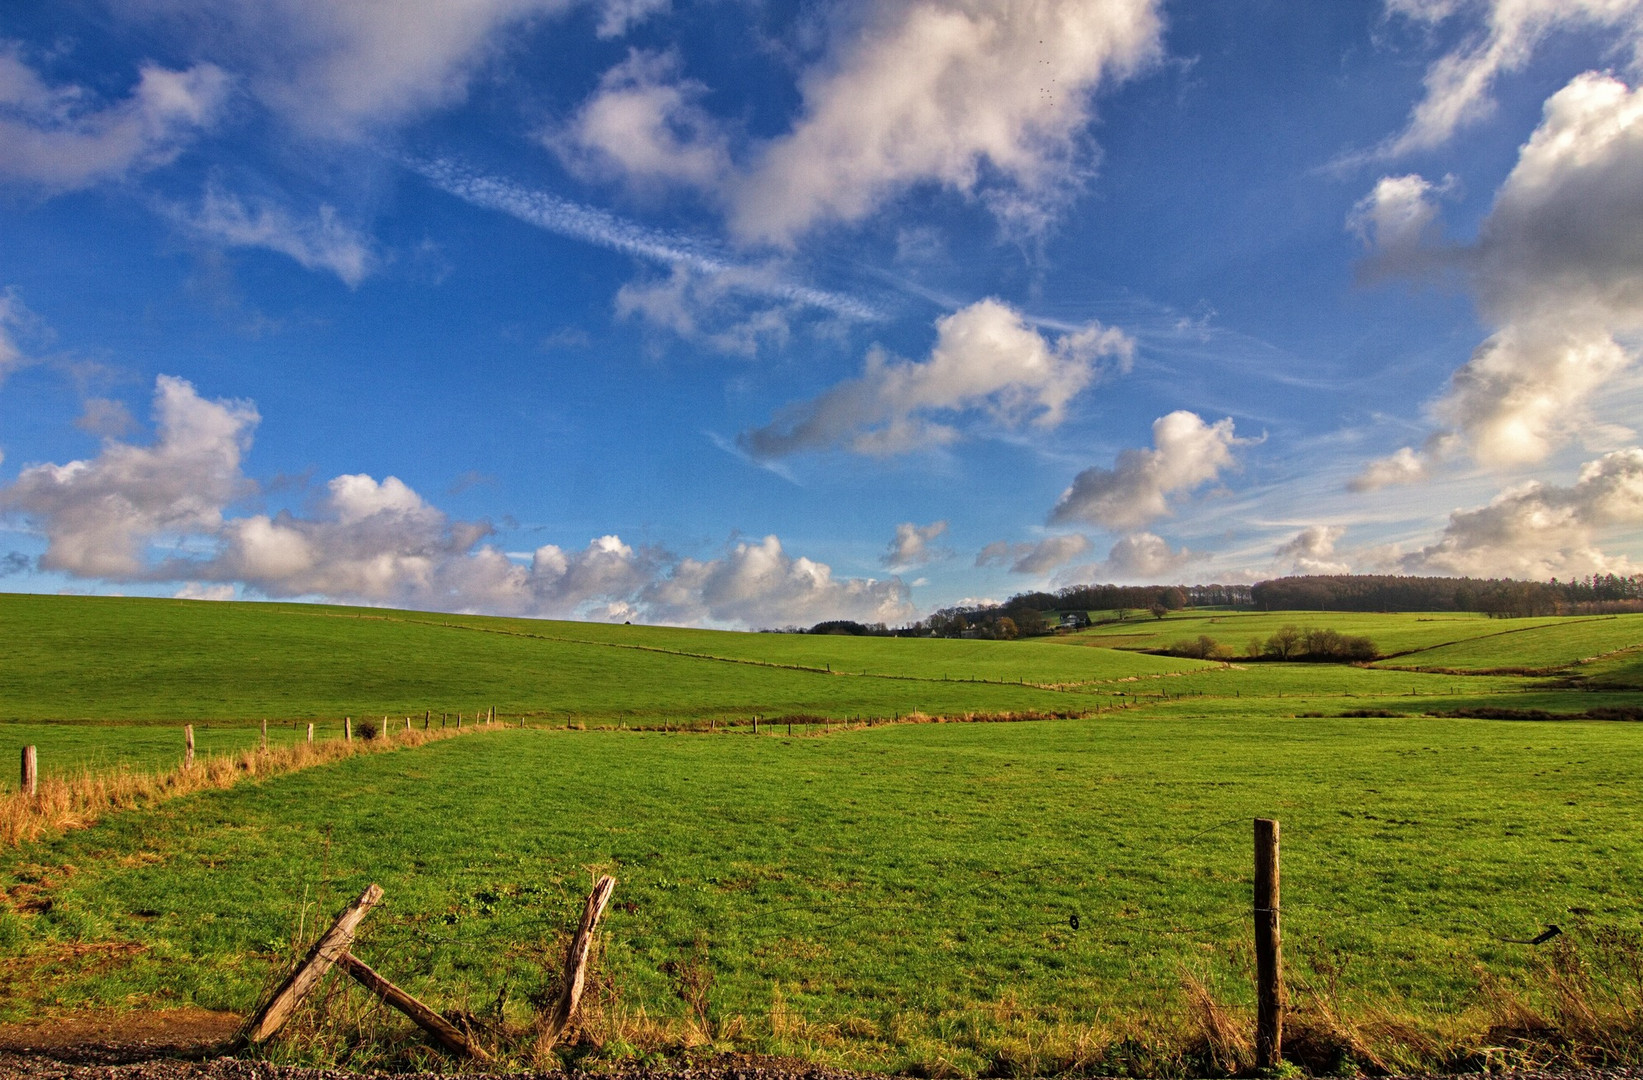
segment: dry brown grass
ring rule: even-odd
[[[243,780],[271,777],[360,755],[420,746],[433,741],[502,729],[480,725],[459,729],[401,731],[372,739],[332,740],[311,744],[303,743],[206,758],[162,772],[120,769],[41,778],[36,795],[15,791],[0,796],[0,850],[10,849],[45,836],[91,825],[107,813],[146,807],[198,791],[226,789]]]

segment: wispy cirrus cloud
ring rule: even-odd
[[[608,212],[502,178],[480,173],[448,158],[420,159],[407,157],[402,164],[441,190],[470,204],[506,214],[537,228],[647,261],[721,279],[727,288],[783,302],[799,304],[857,321],[875,321],[883,316],[879,308],[861,298],[799,284],[783,278],[778,270],[757,264],[738,262],[713,243],[676,233],[644,226]]]

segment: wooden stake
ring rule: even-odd
[[[27,745],[22,748],[21,757],[20,790],[24,795],[32,797],[37,794],[37,786],[38,770],[36,745]]]
[[[359,924],[382,899],[382,889],[373,883],[341,913],[330,929],[314,944],[304,960],[280,986],[246,1024],[242,1037],[248,1045],[258,1045],[274,1035],[289,1019],[307,995],[317,986],[329,969],[349,948]]]
[[[489,1057],[482,1049],[473,1043],[456,1027],[422,1002],[381,975],[349,952],[343,952],[336,959],[337,964],[362,985],[424,1029],[438,1042],[448,1050],[467,1055],[480,1061],[488,1061]]]
[[[1271,819],[1254,819],[1255,867],[1253,896],[1258,1005],[1256,1043],[1257,1069],[1271,1069],[1282,1060],[1283,993],[1280,925],[1280,903],[1279,822]]]
[[[266,718],[261,721],[261,730],[260,749],[263,753],[267,751],[267,721]]]
[[[306,738],[307,743],[311,745],[314,743],[314,724],[310,721],[307,725]]]
[[[191,724],[185,726],[185,759],[184,763],[186,767],[190,767],[194,764],[195,756],[195,741],[193,728]]]
[[[351,724],[351,717],[345,717],[344,732],[345,742],[351,742],[352,737]]]
[[[587,963],[594,931],[612,894],[615,882],[610,875],[600,877],[587,899],[580,923],[567,953],[563,979],[563,989],[556,1007],[543,1026],[538,1041],[538,1052],[545,1052],[551,1048],[563,1032],[574,1014],[584,990]]]

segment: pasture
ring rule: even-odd
[[[306,607],[0,597],[0,644],[27,659],[0,672],[0,728],[9,743],[38,742],[47,767],[174,764],[183,720],[195,721],[202,753],[248,749],[264,709],[287,740],[312,718],[333,735],[338,717],[497,709],[523,727],[334,763],[160,802],[0,854],[0,1021],[188,1004],[243,1013],[316,927],[371,880],[389,897],[364,928],[359,954],[436,1007],[471,1015],[499,1053],[516,1054],[594,872],[618,878],[583,1039],[565,1053],[594,1062],[712,1049],[772,1053],[929,1076],[1096,1072],[1167,1075],[1248,1065],[1214,1016],[1245,1024],[1251,1012],[1250,818],[1283,821],[1284,923],[1298,1056],[1313,1070],[1499,1064],[1503,1017],[1558,1014],[1556,973],[1577,964],[1594,1010],[1643,1005],[1624,963],[1643,952],[1643,830],[1638,829],[1643,728],[1627,722],[1466,719],[1452,713],[1484,707],[1582,717],[1596,707],[1638,709],[1635,651],[1575,666],[1595,677],[1503,675],[1488,649],[1518,639],[1550,657],[1643,636],[1643,620],[1447,620],[1435,630],[1415,616],[1259,615],[1263,626],[1306,620],[1437,650],[1475,641],[1478,674],[1295,663],[1216,664],[1101,648],[1101,632],[1019,643],[743,635]],[[410,1026],[343,985],[270,1053],[288,1060],[407,1065],[437,1062]],[[788,729],[771,716],[903,718],[917,704],[925,715],[1025,712],[1066,717],[1021,723],[889,723]],[[1191,613],[1141,625],[1185,637],[1245,616]],[[1553,1051],[1531,1039],[1510,1050],[1522,1062]],[[1525,944],[1552,923],[1564,931],[1551,945]]]

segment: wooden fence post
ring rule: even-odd
[[[351,742],[352,737],[351,724],[351,717],[345,717],[344,730],[344,734],[345,742]]]
[[[304,960],[247,1023],[242,1037],[247,1044],[255,1045],[266,1041],[286,1023],[305,997],[317,986],[331,966],[348,950],[360,922],[382,899],[382,888],[373,883],[341,913],[333,925],[312,947]]]
[[[538,1040],[538,1052],[550,1050],[568,1024],[578,1005],[585,985],[586,969],[594,931],[612,894],[615,882],[610,875],[600,877],[587,899],[580,923],[567,953],[561,995],[553,1012],[546,1020]]]
[[[307,725],[306,734],[306,740],[307,744],[312,745],[314,742],[314,724],[310,721]]]
[[[261,722],[260,751],[267,752],[267,720],[265,717]]]
[[[190,767],[194,764],[195,756],[195,742],[193,726],[190,724],[185,726],[185,757],[184,761],[185,767]]]
[[[427,731],[431,718],[431,710],[425,710],[425,715],[423,729]]]
[[[759,734],[759,719],[757,715],[754,715],[752,723],[754,736]]]
[[[21,758],[20,789],[24,795],[33,796],[37,794],[38,769],[37,764],[37,750],[35,745],[27,745],[22,748]]]
[[[1283,991],[1280,924],[1280,901],[1279,822],[1272,819],[1254,819],[1254,885],[1253,896],[1258,1003],[1256,1041],[1257,1068],[1270,1069],[1282,1060]]]

